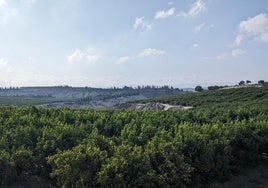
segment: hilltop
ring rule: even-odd
[[[83,108],[99,109],[106,108],[110,108],[114,106],[125,102],[130,101],[153,98],[161,96],[166,96],[184,93],[181,89],[165,86],[161,87],[151,86],[146,86],[134,88],[126,86],[122,88],[109,88],[105,89],[101,88],[79,87],[59,86],[54,87],[32,87],[10,88],[0,88],[0,104],[5,105],[23,106],[28,105],[36,105],[44,107],[60,107]]]
[[[268,87],[246,87],[244,88],[235,88],[223,89],[211,91],[207,91],[197,92],[189,94],[178,95],[161,97],[153,99],[138,101],[144,103],[145,103],[149,101],[152,102],[158,102],[170,104],[175,105],[192,106],[197,107],[216,106],[235,105],[235,104],[243,102],[243,105],[247,105],[249,103],[260,103],[267,102],[268,94]]]

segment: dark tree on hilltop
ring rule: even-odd
[[[208,90],[218,90],[220,87],[216,85],[214,86],[208,86]]]
[[[195,89],[195,91],[199,92],[203,91],[203,88],[200,86],[196,86]]]
[[[249,80],[246,81],[247,84],[251,84],[251,81]]]
[[[265,84],[265,81],[264,80],[260,80],[259,79],[258,84],[263,85]]]
[[[245,85],[245,81],[241,81],[240,80],[239,85]]]

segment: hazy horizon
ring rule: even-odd
[[[86,87],[99,87],[103,88],[144,85],[167,85],[180,88],[193,87],[197,85],[207,86],[212,85],[231,85],[236,84],[241,80],[249,80],[255,83],[259,80],[268,80],[268,0],[252,0],[192,0],[151,2],[139,0],[134,1],[126,0],[111,1],[99,0],[45,0],[0,0],[0,87],[19,86],[53,86],[64,85]]]
[[[136,88],[139,86],[145,86],[143,87],[150,86],[161,87],[165,86],[182,89],[193,89],[197,86],[202,86],[200,87],[206,88],[210,86],[232,86],[239,85],[239,83],[240,81],[244,81],[246,82],[247,80],[239,80],[239,82],[227,83],[194,83],[190,85],[184,84],[177,85],[165,84],[161,85],[151,84],[133,85],[125,84],[127,85],[101,86],[82,85],[62,85],[58,84],[52,85],[23,85],[19,86],[15,85],[5,86],[0,86],[0,88],[5,88],[10,89],[8,88],[12,88],[35,87],[74,87],[74,88],[76,87],[87,88],[85,87],[94,88],[108,89],[116,87],[116,88],[131,87]],[[248,80],[251,81],[250,85],[251,84],[258,84],[258,81],[256,81]],[[246,83],[245,84],[246,86]]]

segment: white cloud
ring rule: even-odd
[[[195,31],[198,32],[202,30],[205,26],[205,23],[203,23],[195,27]]]
[[[35,58],[30,56],[30,57],[27,58],[27,62],[29,63],[33,63],[35,60]]]
[[[230,52],[224,52],[214,57],[204,57],[202,60],[205,62],[209,62],[222,61],[231,60],[233,58],[237,58],[244,54],[245,52],[244,50],[240,49],[235,49]]]
[[[209,24],[203,23],[198,25],[195,27],[195,32],[200,32],[202,30],[207,30],[212,28],[215,26],[213,24],[207,25]]]
[[[123,56],[117,59],[116,63],[119,64],[124,64],[130,61],[139,57],[145,57],[157,55],[159,56],[159,55],[161,56],[166,54],[166,52],[162,50],[158,50],[153,48],[147,48],[143,50],[138,54],[131,56]]]
[[[92,54],[94,55],[87,55],[86,58],[89,63],[98,61],[100,59],[100,55],[96,54]]]
[[[95,62],[99,60],[101,56],[98,54],[94,53],[95,51],[94,47],[87,50],[88,51],[83,51],[79,49],[76,50],[69,56],[67,58],[69,62],[73,62],[86,61],[90,63]]]
[[[155,49],[151,48],[146,48],[148,49],[144,49],[140,54],[140,56],[144,56],[157,55],[164,55],[165,53],[165,51]]]
[[[201,0],[197,0],[191,7],[191,8],[188,13],[188,16],[193,17],[198,15],[198,14],[206,9],[206,4]]]
[[[249,34],[257,35],[260,34],[267,32],[268,26],[268,15],[266,14],[260,14],[252,18],[249,18],[245,21],[240,22],[239,27],[240,31],[245,32]]]
[[[31,4],[35,3],[37,1],[35,0],[21,0],[22,3]]]
[[[268,32],[266,32],[260,36],[260,40],[264,42],[268,42]]]
[[[132,59],[131,58],[130,56],[122,56],[124,57],[120,57],[117,61],[118,64],[123,64],[128,62]]]
[[[6,0],[0,0],[0,7],[6,5]]]
[[[216,56],[216,60],[221,61],[226,60],[228,57],[229,56],[228,53],[224,52],[226,53],[218,54],[220,55]]]
[[[139,29],[143,31],[148,31],[152,29],[152,25],[145,21],[144,18],[145,17],[140,17],[136,18],[135,22],[133,27],[134,27],[135,30]]]
[[[195,42],[192,46],[193,48],[197,48],[199,45],[196,43]]]
[[[0,59],[0,69],[2,69],[8,66],[8,62],[3,59]]]
[[[239,49],[236,49],[232,50],[232,56],[236,58],[244,54],[245,52],[243,50]]]
[[[156,12],[155,19],[161,19],[166,18],[170,16],[174,15],[175,11],[175,8],[170,8],[169,10],[165,11],[164,10]]]
[[[9,19],[17,15],[18,15],[18,13],[17,9],[10,8],[8,5],[7,1],[5,0],[0,0],[0,20],[2,23],[6,23]]]
[[[235,40],[235,44],[238,46],[241,44],[244,38],[244,35],[241,34],[237,35],[237,36]]]
[[[86,55],[79,49],[75,50],[69,57],[68,55],[68,61],[71,62],[81,61],[84,57]]]
[[[1,71],[9,72],[11,70],[11,66],[9,65],[8,61],[4,60],[5,59],[0,59],[0,71],[3,72]]]
[[[171,1],[167,4],[169,5],[173,5],[174,3],[175,2]]]
[[[252,18],[247,18],[249,19],[240,22],[239,25],[239,33],[237,36],[235,41],[236,45],[240,45],[241,44],[243,39],[244,39],[243,35],[256,37],[254,38],[263,42],[268,42],[268,14],[262,13]]]
[[[201,13],[201,12],[206,10],[207,8],[205,2],[202,0],[197,0],[196,2],[192,4],[188,12],[184,12],[183,11],[182,16],[187,17],[195,17]]]
[[[96,51],[96,48],[95,47],[91,47],[87,49],[87,52],[90,53]]]

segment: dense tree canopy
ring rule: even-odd
[[[34,175],[41,177],[48,178],[56,184],[63,187],[152,187],[174,187],[201,186],[217,180],[224,181],[244,166],[253,165],[258,161],[264,160],[268,152],[268,89],[262,88],[246,88],[242,89],[207,91],[199,93],[157,99],[157,101],[182,104],[183,102],[196,107],[186,111],[163,111],[101,110],[80,110],[64,108],[59,109],[53,108],[49,109],[32,107],[0,107],[0,183],[5,184],[9,182],[27,180]]]

